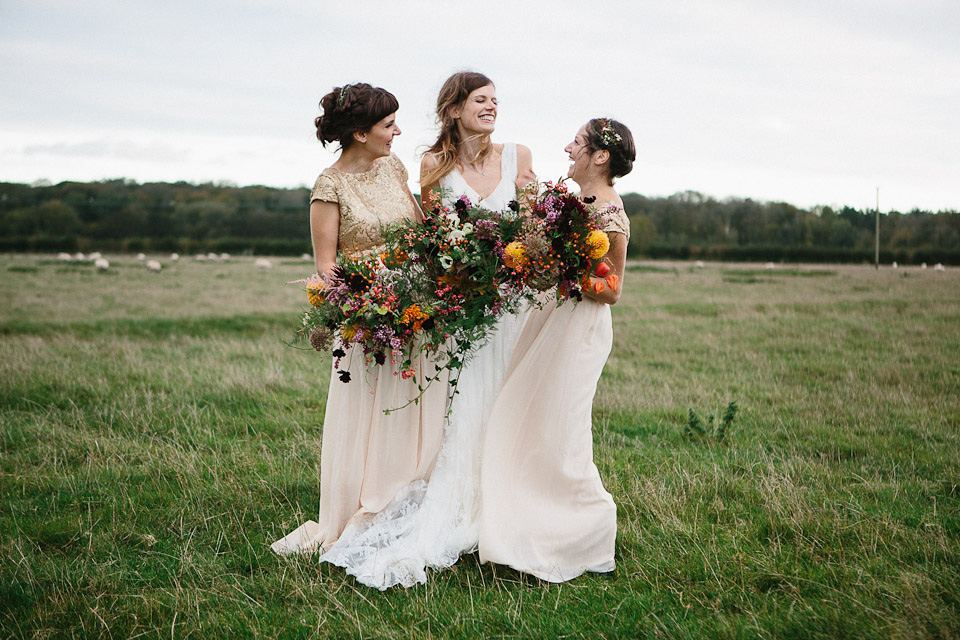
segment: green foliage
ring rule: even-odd
[[[308,189],[282,189],[257,186],[241,187],[214,184],[162,183],[138,184],[124,179],[90,183],[63,183],[36,187],[0,182],[0,251],[57,251],[61,250],[112,251],[243,252],[295,255],[309,250]]]
[[[744,261],[872,262],[874,255],[874,212],[846,207],[838,211],[828,207],[815,207],[807,211],[783,202],[762,202],[735,198],[719,201],[699,193],[688,191],[665,198],[648,198],[635,194],[627,194],[623,197],[625,208],[633,224],[630,247],[631,255],[643,255],[657,259],[700,259]],[[930,212],[915,210],[906,215],[895,211],[880,216],[881,260],[888,263],[895,260],[902,264],[929,262],[960,263],[960,211]]]
[[[725,437],[736,416],[738,409],[735,399],[728,403],[720,419],[716,421],[713,413],[709,414],[705,424],[693,408],[688,408],[687,421],[683,429],[689,437],[710,437],[721,442]]]
[[[90,183],[69,182],[34,186],[0,182],[0,252],[61,251],[176,251],[182,254],[216,252],[298,255],[310,251],[307,188],[283,189],[260,186],[240,187],[222,184],[154,183],[139,184],[124,179]],[[733,198],[722,201],[688,190],[668,197],[650,198],[634,193],[623,194],[623,201],[632,224],[628,255],[667,259],[857,263],[874,261],[874,212],[866,210],[820,206],[805,210],[783,202],[765,202]],[[931,212],[915,210],[905,213],[893,211],[881,216],[881,262],[906,264],[933,263],[960,264],[960,211]]]

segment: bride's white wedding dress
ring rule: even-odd
[[[483,431],[502,385],[527,313],[504,315],[486,344],[479,348],[462,371],[436,464],[429,478],[413,482],[400,491],[386,508],[366,518],[354,520],[320,559],[341,566],[363,584],[383,590],[396,585],[410,586],[426,582],[426,569],[450,567],[464,553],[476,550],[478,543],[479,482],[481,473]],[[456,169],[441,180],[445,204],[450,207],[463,194],[472,202],[492,211],[503,211],[516,196],[517,157],[515,144],[504,144],[501,159],[501,180],[493,192],[484,197],[474,191]]]

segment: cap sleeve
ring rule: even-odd
[[[604,227],[604,231],[609,232],[616,232],[624,234],[628,239],[630,235],[630,221],[624,210],[620,207],[616,205],[611,205],[606,209],[605,213],[607,221]]]
[[[336,183],[332,177],[324,173],[318,176],[310,196],[310,202],[318,200],[335,203],[339,203],[339,196],[337,192]]]

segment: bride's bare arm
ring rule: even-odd
[[[535,197],[537,192],[536,186],[537,178],[532,166],[532,153],[527,146],[516,144],[517,156],[517,168],[518,172],[515,182],[518,195],[517,199],[523,210],[529,210],[531,198]]]
[[[523,145],[516,144],[518,171],[516,181],[517,190],[522,190],[531,182],[536,182],[537,177],[533,169],[532,153],[529,148]]]
[[[319,275],[323,275],[335,264],[338,244],[340,211],[338,204],[319,200],[314,200],[310,206],[310,223],[316,269]]]
[[[424,184],[424,177],[430,172],[436,168],[437,162],[434,156],[430,153],[425,153],[421,160],[420,171],[420,197],[422,208],[425,212],[433,208],[429,198],[431,191],[438,188],[439,184]]]

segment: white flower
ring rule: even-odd
[[[450,269],[453,264],[453,259],[446,255],[441,255],[438,259],[441,266],[445,269]]]

